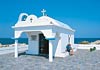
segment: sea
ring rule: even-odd
[[[100,38],[75,38],[74,41],[75,44],[78,44],[83,41],[93,42],[97,40],[100,40]],[[10,44],[14,44],[14,39],[10,38],[0,38],[0,44],[5,45]],[[28,44],[28,38],[19,38],[18,41],[18,43],[24,43]]]

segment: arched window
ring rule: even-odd
[[[22,19],[21,21],[25,21],[27,17],[28,16],[24,15],[23,14]]]

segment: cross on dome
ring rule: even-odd
[[[45,15],[46,10],[44,9],[41,11],[43,15],[44,17]]]
[[[32,24],[33,19],[31,18],[30,20]]]

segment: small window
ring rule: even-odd
[[[37,40],[37,36],[35,35],[31,35],[31,40]]]
[[[25,21],[27,17],[25,14],[22,18],[22,21]]]
[[[53,24],[52,20],[50,23],[51,24]]]
[[[33,19],[34,18],[30,18],[30,22],[32,23]]]

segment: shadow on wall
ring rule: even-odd
[[[53,56],[55,56],[55,55],[59,50],[57,49],[61,48],[59,46],[60,37],[58,37],[54,40],[53,41]]]

